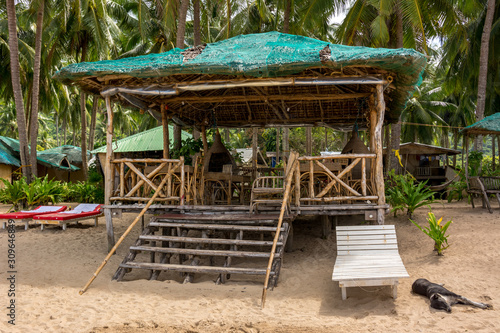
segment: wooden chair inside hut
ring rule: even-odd
[[[186,195],[187,202],[196,205],[200,204],[204,204],[204,179],[204,163],[203,165],[204,158],[201,154],[197,153],[193,158],[193,173],[189,175],[187,185],[187,197]]]
[[[281,176],[264,176],[258,177],[253,181],[252,186],[250,204],[250,213],[257,212],[257,205],[262,204],[279,205],[282,203],[285,190],[287,177],[290,173],[294,172],[293,167],[298,157],[298,153],[291,151],[287,164],[286,163],[284,174]]]

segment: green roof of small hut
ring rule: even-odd
[[[37,160],[41,165],[66,171],[75,171],[79,170],[79,168],[71,164],[68,160],[65,154],[61,153],[57,153],[45,154],[41,152],[37,152]],[[20,152],[20,145],[18,140],[8,137],[0,136],[0,149],[3,153],[4,157],[9,159],[14,163],[4,163],[17,166],[21,165],[19,156]]]
[[[144,131],[116,141],[112,143],[113,152],[130,152],[153,151],[163,151],[163,127],[159,126],[149,130]],[[93,154],[102,153],[106,153],[106,146],[95,148],[92,152]],[[169,124],[169,135],[172,148],[173,138],[173,126]],[[181,139],[184,140],[191,137],[192,135],[182,130],[181,135]]]
[[[489,135],[491,134],[496,135],[500,134],[500,112],[486,117],[479,121],[462,129],[462,133],[470,135]]]
[[[348,84],[346,88],[326,86],[319,81],[324,78],[352,78],[367,81],[367,78],[393,78],[392,84],[386,86],[386,120],[390,122],[397,121],[408,100],[421,80],[427,60],[424,55],[412,49],[393,49],[338,45],[311,38],[275,32],[242,35],[218,42],[183,50],[176,48],[164,53],[70,65],[57,72],[53,77],[67,84],[76,84],[85,90],[96,94],[120,87],[149,90],[170,88],[175,96],[163,96],[140,95],[143,105],[168,106],[169,112],[177,115],[181,123],[208,126],[216,124],[223,127],[257,126],[275,124],[294,126],[323,123],[333,125],[341,123],[346,126],[353,123],[359,110],[358,99],[374,93],[371,87],[359,87],[356,82]],[[231,82],[243,79],[276,79],[285,77],[291,78],[293,82],[287,86],[268,86],[264,89],[252,87],[219,87],[217,91],[183,90],[186,86]],[[134,95],[135,101],[123,95],[115,96],[123,104],[134,104],[138,95]],[[351,97],[333,99],[332,93],[349,95],[350,91]],[[308,83],[300,82],[304,78],[308,79]]]
[[[43,158],[47,160],[54,160],[54,161],[58,160],[61,156],[65,156],[71,164],[82,164],[82,152],[81,147],[70,145],[65,145],[57,147],[48,149],[38,152],[38,156]],[[87,161],[91,158],[91,153],[87,151]]]

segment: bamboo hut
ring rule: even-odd
[[[408,171],[412,176],[419,181],[427,181],[428,185],[437,187],[441,185],[449,184],[457,175],[455,169],[449,165],[449,160],[448,156],[458,155],[462,151],[453,149],[412,142],[401,144],[399,152],[401,165],[396,172],[400,174]],[[386,156],[387,152],[384,148],[384,155]]]
[[[276,231],[271,243],[258,243],[272,246],[267,270],[230,268],[231,256],[219,267],[199,266],[198,253],[206,256],[223,254],[202,249],[208,233],[203,231],[196,250],[189,249],[192,259],[189,265],[167,265],[169,254],[189,250],[164,249],[158,263],[153,255],[150,263],[135,264],[133,251],[144,250],[142,246],[134,247],[115,275],[119,281],[131,268],[151,269],[154,280],[162,270],[180,270],[186,273],[186,280],[194,272],[219,272],[219,281],[224,282],[226,274],[246,273],[266,275],[265,289],[277,282],[283,247],[291,240],[290,224],[296,214],[332,216],[341,215],[364,214],[366,219],[383,224],[387,206],[385,200],[382,157],[382,125],[396,122],[416,87],[421,81],[427,57],[411,49],[382,49],[337,45],[306,37],[273,32],[260,34],[244,35],[184,50],[174,49],[164,53],[128,58],[70,65],[55,73],[55,78],[67,84],[75,85],[87,93],[99,95],[106,100],[108,120],[107,139],[105,213],[111,252],[115,250],[112,228],[112,211],[127,209],[141,210],[133,226],[147,210],[169,211],[148,225],[164,233],[161,239],[185,239],[185,231],[195,226],[204,230],[227,229],[223,224],[233,222],[231,244],[240,244],[245,230]],[[113,157],[113,102],[140,109],[163,121],[163,126],[174,124],[199,130],[206,148],[206,129],[211,128],[239,128],[325,126],[340,130],[351,130],[356,123],[359,128],[369,131],[368,153],[351,153],[332,156],[299,156],[293,151],[281,174],[256,178],[255,171],[251,177],[234,171],[230,174],[220,173],[219,180],[226,182],[216,191],[226,191],[227,203],[221,206],[189,202],[186,195],[193,188],[203,188],[203,168],[187,168],[182,160],[163,159],[133,160]],[[147,204],[129,206],[125,203],[142,200],[139,191],[147,186]],[[182,212],[207,212],[196,221],[182,222],[192,218]],[[136,162],[154,164],[148,172],[143,173],[135,167]],[[119,175],[119,194],[113,193],[113,173]],[[256,163],[256,131],[253,132],[254,167]],[[231,245],[233,255],[249,256]],[[160,185],[152,179],[164,170]],[[359,179],[354,179],[351,172],[357,165]],[[258,214],[248,214],[249,207],[255,208]],[[280,212],[271,219],[266,213]],[[338,159],[349,160],[347,164],[338,163]],[[170,232],[177,232],[177,237],[167,236]],[[271,223],[271,228],[264,227],[265,223]],[[243,222],[254,225],[241,226]],[[209,214],[219,213],[216,218]]]
[[[480,170],[475,170],[477,174],[470,175],[468,166],[469,148],[468,143],[470,137],[481,136],[487,135],[492,136],[493,145],[491,146],[495,147],[494,141],[497,137],[499,144],[499,151],[500,149],[500,113],[495,113],[473,124],[468,126],[461,131],[464,137],[466,156],[466,166],[465,168],[467,184],[467,191],[473,208],[475,207],[474,200],[474,196],[478,196],[482,199],[483,207],[488,208],[489,212],[493,213],[489,199],[490,196],[495,196],[500,206],[500,176],[480,176]],[[493,161],[495,158],[495,151],[493,148]]]

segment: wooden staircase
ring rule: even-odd
[[[150,270],[149,280],[157,280],[162,271],[175,271],[183,273],[184,283],[192,282],[195,274],[215,274],[217,284],[224,283],[229,279],[231,274],[266,275],[266,268],[270,257],[279,218],[277,214],[168,214],[153,218],[133,245],[114,275],[112,279],[120,281],[133,269]],[[285,218],[279,231],[279,235],[270,272],[269,289],[277,285],[290,223],[293,216]]]

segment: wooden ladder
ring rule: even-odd
[[[150,270],[149,280],[156,280],[162,271],[173,271],[182,272],[184,277],[184,283],[192,282],[195,273],[212,274],[218,274],[216,284],[225,283],[231,274],[266,275],[266,267],[271,256],[274,234],[277,230],[278,215],[262,214],[244,214],[240,215],[220,214],[203,214],[199,215],[189,214],[170,214],[153,218],[144,230],[120,265],[113,277],[114,280],[121,281],[127,273],[134,269]],[[286,220],[279,230],[279,239],[276,246],[270,274],[269,288],[276,286],[278,281],[285,246],[289,230],[289,224]]]

